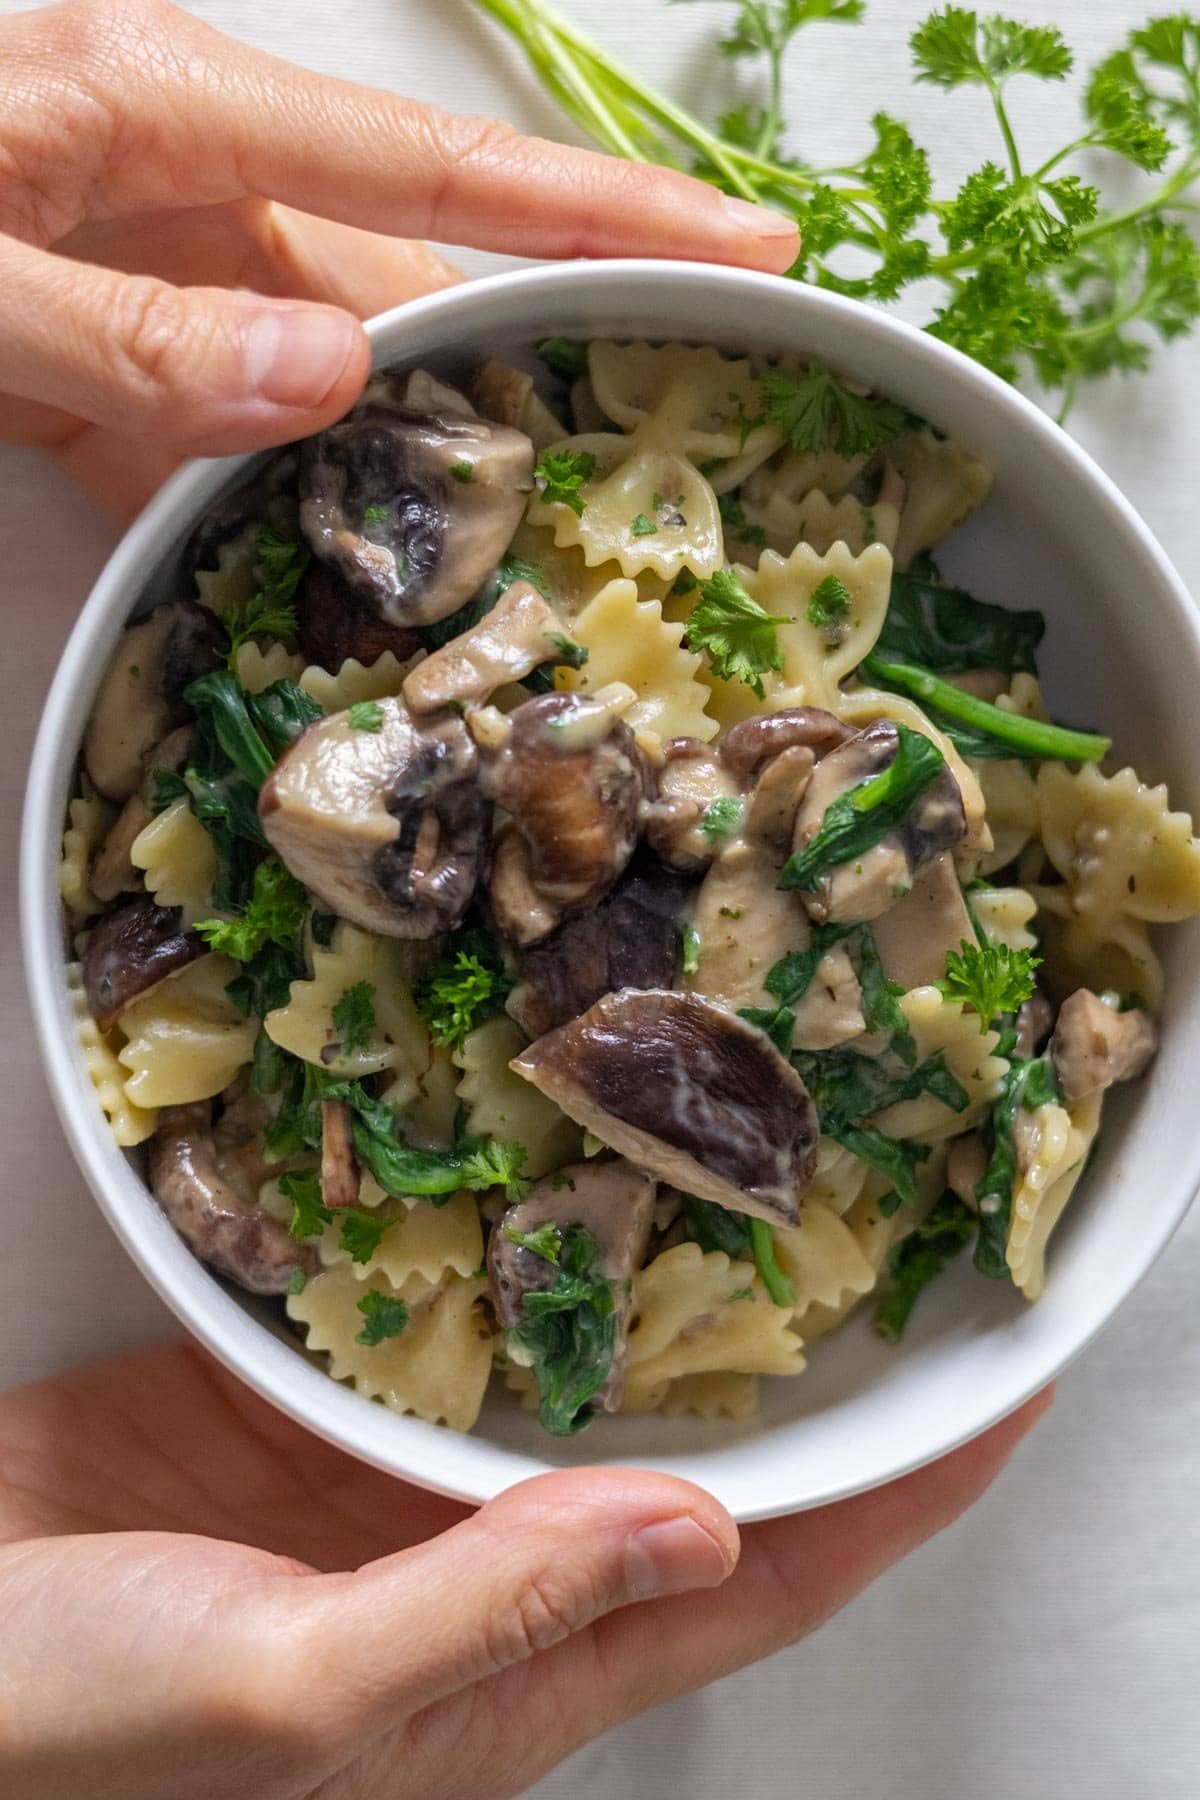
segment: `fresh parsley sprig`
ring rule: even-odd
[[[726,681],[741,680],[760,698],[764,698],[763,674],[782,669],[784,658],[777,631],[782,620],[769,613],[747,592],[733,569],[722,569],[699,583],[700,595],[693,608],[686,630],[686,641],[692,650],[707,653],[715,677]]]
[[[595,471],[596,459],[592,453],[564,449],[559,451],[543,451],[533,475],[546,501],[566,505],[581,518],[587,505],[582,492]]]
[[[543,1427],[554,1436],[574,1435],[591,1420],[591,1402],[611,1372],[616,1343],[616,1308],[611,1284],[603,1274],[597,1241],[580,1225],[573,1224],[557,1232],[558,1254],[553,1263],[558,1272],[551,1287],[525,1292],[522,1302],[522,1322],[510,1330],[510,1337],[529,1357],[541,1394],[540,1416]]]
[[[1040,958],[1029,948],[1016,949],[1004,944],[980,944],[964,940],[959,950],[947,953],[945,977],[937,984],[944,996],[972,1007],[978,1017],[980,1033],[985,1032],[996,1018],[1015,1013],[1034,991]]]
[[[258,532],[255,543],[256,564],[261,576],[257,589],[250,599],[228,606],[220,618],[229,636],[228,666],[235,670],[239,651],[243,645],[257,639],[287,640],[294,636],[297,626],[294,599],[298,586],[311,560],[311,553],[302,542],[282,538],[265,526]]]
[[[932,12],[909,38],[917,79],[941,90],[976,90],[992,112],[997,149],[955,189],[936,189],[927,154],[901,120],[877,111],[863,155],[848,163],[823,167],[814,146],[785,147],[783,62],[796,33],[824,22],[856,23],[866,15],[862,0],[740,0],[719,49],[760,77],[757,96],[734,100],[713,127],[631,73],[545,0],[476,0],[522,47],[539,77],[572,118],[601,146],[625,158],[687,168],[727,192],[792,215],[804,234],[795,276],[855,297],[889,301],[918,281],[934,296],[928,329],[1010,380],[1027,373],[1061,398],[1061,417],[1084,379],[1145,368],[1154,338],[1167,342],[1191,331],[1200,317],[1200,250],[1189,228],[1200,170],[1200,20],[1186,12],[1151,18],[1092,70],[1085,83],[1081,121],[1055,152],[1039,160],[1023,154],[1007,97],[1012,82],[1061,84],[1074,62],[1060,31],[951,6]],[[1131,167],[1156,178],[1130,199],[1120,178]]]

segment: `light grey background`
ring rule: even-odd
[[[1200,1338],[1195,1319],[1200,1277],[1200,1214],[1196,1214],[1113,1326],[1063,1380],[1056,1409],[998,1486],[965,1522],[911,1559],[806,1645],[615,1733],[540,1785],[539,1800],[681,1793],[704,1800],[745,1792],[771,1800],[1024,1800],[1192,1800],[1200,1772]],[[7,1053],[0,1111],[5,1177],[0,1188],[0,1381],[18,1383],[102,1352],[163,1336],[174,1327],[99,1219],[65,1148],[36,1063],[16,949],[15,846],[24,772],[41,698],[60,645],[114,534],[36,458],[0,452],[0,582],[5,628],[0,661],[0,715],[5,722],[0,903],[8,952],[0,969],[0,1016]],[[214,24],[309,65],[469,110],[495,110],[531,129],[563,136],[565,127],[499,34],[462,0],[198,0],[193,9]],[[805,152],[823,162],[854,151],[871,112],[883,105],[909,119],[947,179],[994,151],[979,99],[909,88],[905,38],[926,9],[907,0],[876,0],[866,28],[816,27],[793,50],[788,91]],[[1153,376],[1084,397],[1071,427],[1139,506],[1193,587],[1200,583],[1195,411],[1200,404],[1200,350],[1186,342],[1159,358]],[[705,49],[724,9],[637,0],[562,0],[563,7],[659,85],[717,101],[731,71]],[[1084,62],[1094,61],[1150,11],[1126,0],[1020,0],[1020,16],[1064,23]],[[1013,110],[1037,146],[1061,143],[1073,97],[1027,84],[1015,90]],[[472,271],[495,265],[497,258],[465,258]]]

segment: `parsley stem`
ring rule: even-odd
[[[861,668],[870,678],[913,697],[945,716],[1013,747],[1015,753],[1029,758],[1098,763],[1111,747],[1111,739],[1023,717],[992,705],[915,665],[889,661],[872,654],[864,659]]]

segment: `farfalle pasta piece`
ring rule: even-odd
[[[592,395],[603,413],[630,434],[651,426],[666,433],[695,462],[769,457],[779,446],[782,436],[775,426],[766,422],[747,429],[748,421],[762,417],[760,386],[749,360],[728,358],[712,348],[670,344],[662,346],[595,340],[589,345],[588,358]]]
[[[823,1135],[818,1141],[815,1171],[806,1196],[806,1201],[813,1201],[840,1216],[846,1213],[858,1198],[870,1173],[868,1166],[832,1138]]]
[[[946,999],[935,986],[921,986],[903,995],[900,1002],[916,1045],[919,1062],[940,1052],[950,1073],[968,1093],[968,1105],[961,1113],[929,1094],[901,1102],[875,1115],[871,1122],[889,1136],[935,1142],[966,1131],[981,1121],[998,1095],[1009,1065],[1006,1059],[993,1053],[1000,1039],[995,1031],[979,1031],[979,1018],[959,1001]]]
[[[645,1412],[656,1411],[668,1417],[693,1415],[709,1421],[752,1418],[760,1408],[760,1382],[757,1374],[712,1372],[679,1377],[641,1398],[636,1410]],[[633,1411],[626,1396],[621,1411]]]
[[[414,1083],[429,1064],[428,1036],[414,1003],[409,983],[412,969],[411,955],[404,945],[339,921],[329,947],[312,946],[312,977],[292,982],[288,1004],[269,1013],[264,1022],[267,1035],[284,1050],[331,1072],[355,1078],[390,1071]],[[364,983],[369,987],[374,1023],[365,1042],[348,1047],[333,1012],[346,993]]]
[[[130,861],[143,872],[144,885],[161,907],[181,907],[184,929],[212,915],[211,889],[217,866],[212,839],[183,796],[156,815],[141,831],[130,846]]]
[[[1045,1286],[1045,1255],[1048,1239],[1063,1213],[1080,1178],[1100,1123],[1102,1096],[1098,1092],[1067,1108],[1051,1103],[1036,1109],[1024,1139],[1024,1169],[1015,1186],[1005,1255],[1014,1283],[1029,1302],[1039,1298]]]
[[[204,1100],[222,1091],[252,1056],[259,1023],[243,1016],[224,990],[239,972],[241,966],[224,956],[208,955],[188,964],[130,1003],[119,1016],[118,1025],[126,1040],[117,1057],[126,1072],[126,1099],[145,1109]]]
[[[435,1286],[450,1272],[464,1278],[473,1277],[483,1264],[484,1248],[479,1210],[472,1193],[458,1192],[440,1206],[426,1200],[388,1197],[369,1174],[363,1173],[358,1203],[390,1221],[376,1249],[366,1262],[354,1262],[340,1242],[341,1232],[336,1217],[316,1242],[322,1264],[329,1267],[347,1266],[361,1283],[380,1272],[395,1289],[403,1288],[414,1278]]]
[[[67,981],[77,1037],[88,1078],[117,1144],[122,1147],[132,1147],[148,1139],[154,1132],[157,1122],[157,1110],[142,1107],[131,1101],[126,1091],[124,1073],[109,1043],[101,1033],[88,1008],[80,963],[70,963],[67,968]]]
[[[979,871],[986,875],[1002,869],[1015,860],[1038,833],[1040,820],[1036,784],[1027,764],[1016,760],[980,759],[971,764],[983,796],[987,821],[994,847],[980,856]]]
[[[372,664],[365,665],[352,657],[343,661],[335,674],[315,664],[306,666],[298,677],[298,685],[328,713],[339,712],[358,702],[381,699],[399,694],[411,661],[401,663],[391,650],[382,653]]]
[[[248,641],[239,647],[236,658],[236,672],[239,683],[249,693],[258,694],[275,682],[283,679],[296,680],[305,668],[304,659],[300,654],[289,652],[281,642],[274,641],[265,647],[257,641]]]
[[[849,1294],[858,1299],[874,1285],[876,1273],[844,1218],[809,1197],[801,1205],[799,1224],[793,1228],[773,1228],[778,1263],[796,1288],[796,1315],[803,1314],[811,1304],[838,1307]]]
[[[979,458],[952,439],[941,436],[928,424],[904,433],[887,449],[886,458],[906,484],[895,550],[896,568],[906,570],[915,556],[936,546],[971,515],[989,494],[993,479],[992,471]]]
[[[1114,916],[1100,932],[1091,921],[1073,912],[1070,886],[1033,886],[1028,890],[1036,902],[1043,955],[1041,977],[1056,999],[1064,999],[1079,986],[1088,986],[1098,993],[1108,989],[1127,995],[1139,995],[1154,1009],[1161,1005],[1165,986],[1162,966],[1151,943],[1147,925],[1127,913]]]
[[[213,569],[197,570],[195,577],[198,602],[219,616],[232,606],[245,604],[256,592],[255,566],[257,559],[257,525],[251,524],[221,544],[217,551],[217,566]]]
[[[611,582],[574,618],[572,636],[589,650],[588,663],[579,670],[559,669],[556,683],[561,688],[590,692],[618,680],[634,690],[636,698],[622,717],[636,731],[652,732],[662,740],[686,736],[709,742],[719,727],[704,709],[710,692],[698,675],[705,658],[683,647],[684,624],[665,620],[659,602],[640,599],[636,583],[623,579]]]
[[[879,1210],[879,1201],[889,1186],[888,1179],[871,1170],[862,1193],[844,1215],[844,1220],[864,1260],[873,1272],[873,1283],[863,1292],[848,1288],[837,1302],[829,1305],[816,1299],[793,1315],[793,1326],[807,1348],[838,1328],[878,1283],[879,1275],[889,1250],[913,1226],[914,1216],[909,1208],[902,1208],[887,1218]],[[919,1184],[924,1187],[925,1164],[919,1177]],[[936,1150],[933,1157],[942,1163]]]
[[[63,834],[58,874],[58,885],[61,898],[78,922],[93,915],[101,909],[89,887],[90,866],[94,854],[104,840],[116,816],[116,809],[97,795],[73,798],[68,805],[68,822]]]
[[[380,1400],[392,1410],[467,1432],[477,1419],[492,1367],[492,1335],[478,1302],[486,1290],[486,1282],[451,1276],[433,1288],[424,1283],[410,1283],[399,1293],[378,1273],[361,1283],[349,1267],[337,1267],[312,1277],[301,1292],[287,1297],[288,1316],[306,1328],[308,1349],[326,1353],[332,1378],[352,1382],[359,1394]],[[357,1341],[365,1323],[358,1304],[370,1289],[409,1306],[409,1320],[400,1334],[370,1346]]]
[[[455,1143],[457,1116],[459,1107],[458,1084],[461,1071],[454,1065],[450,1048],[430,1044],[430,1062],[415,1078],[407,1071],[403,1071],[382,1090],[380,1098],[397,1110],[406,1139],[422,1147],[448,1149]]]
[[[1030,928],[1037,912],[1037,901],[1031,893],[1019,886],[972,889],[969,895],[971,912],[990,943],[1004,945],[1013,950],[1035,949],[1038,938]]]
[[[485,1135],[522,1145],[526,1153],[522,1174],[534,1179],[577,1158],[581,1152],[581,1131],[551,1101],[510,1069],[509,1063],[526,1046],[527,1039],[512,1020],[503,1015],[485,1023],[469,1033],[453,1058],[461,1073],[457,1089],[458,1099],[467,1112],[467,1127],[470,1135]]]
[[[725,727],[757,713],[805,704],[839,711],[843,697],[839,684],[872,648],[881,628],[889,601],[892,564],[888,550],[876,543],[856,557],[844,544],[836,544],[823,556],[801,543],[787,558],[765,551],[755,571],[738,566],[736,572],[748,593],[769,613],[780,620],[776,639],[783,658],[783,669],[763,675],[765,699],[760,702],[751,687],[740,681],[725,682],[706,673],[713,695],[709,709]],[[850,595],[851,608],[844,642],[830,645],[819,626],[807,618],[808,603],[822,582],[835,578]]]
[[[805,543],[821,556],[836,543],[844,543],[853,555],[859,555],[870,545],[878,543],[890,551],[896,539],[901,514],[895,501],[882,499],[868,505],[849,493],[834,500],[816,488],[793,500],[780,493],[773,493],[756,509],[746,508],[747,519],[764,533],[767,548],[786,557],[798,543]]]
[[[819,451],[792,452],[761,467],[744,484],[741,497],[748,510],[757,517],[775,496],[794,503],[815,490],[835,500],[844,495],[869,460],[866,453],[844,458],[834,447]]]
[[[731,1260],[721,1252],[704,1253],[697,1244],[683,1243],[663,1252],[634,1277],[633,1307],[636,1320],[630,1332],[626,1391],[633,1409],[667,1383],[683,1376],[714,1372],[797,1374],[805,1367],[801,1341],[789,1328],[790,1310],[775,1306],[756,1279],[753,1264]]]

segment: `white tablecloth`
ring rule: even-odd
[[[1018,1800],[1192,1800],[1200,1784],[1200,1540],[1196,1523],[1200,1473],[1200,1215],[1196,1215],[1112,1327],[1063,1380],[1055,1413],[970,1518],[894,1572],[813,1640],[709,1691],[635,1723],[586,1751],[537,1790],[541,1800],[675,1792],[706,1800],[747,1792],[771,1800]],[[17,955],[15,893],[17,827],[24,771],[41,695],[70,622],[111,541],[111,532],[65,484],[32,458],[0,453],[3,643],[0,653],[0,715],[6,724],[0,902],[6,929],[0,1000],[6,1058],[0,1103],[6,1174],[0,1189],[0,1379],[17,1383],[101,1352],[167,1335],[174,1327],[103,1225],[67,1154],[36,1063]],[[463,0],[204,0],[193,9],[217,25],[316,67],[472,110],[496,110],[535,130],[562,133],[561,119],[496,32]],[[807,152],[822,161],[853,150],[871,112],[882,105],[909,118],[942,169],[964,168],[995,151],[979,98],[908,89],[904,40],[925,9],[911,0],[875,0],[868,28],[818,27],[793,51],[788,88]],[[1195,467],[1200,351],[1184,343],[1159,360],[1154,376],[1084,399],[1071,426],[1143,511],[1191,583],[1200,582],[1200,524]],[[721,15],[708,7],[667,8],[662,0],[562,0],[565,8],[661,84],[715,99],[732,70],[700,50]],[[1085,61],[1095,60],[1147,14],[1131,0],[1021,0],[1021,17],[1067,21]],[[1048,149],[1061,141],[1062,95],[1026,85],[1013,93],[1014,113]]]

